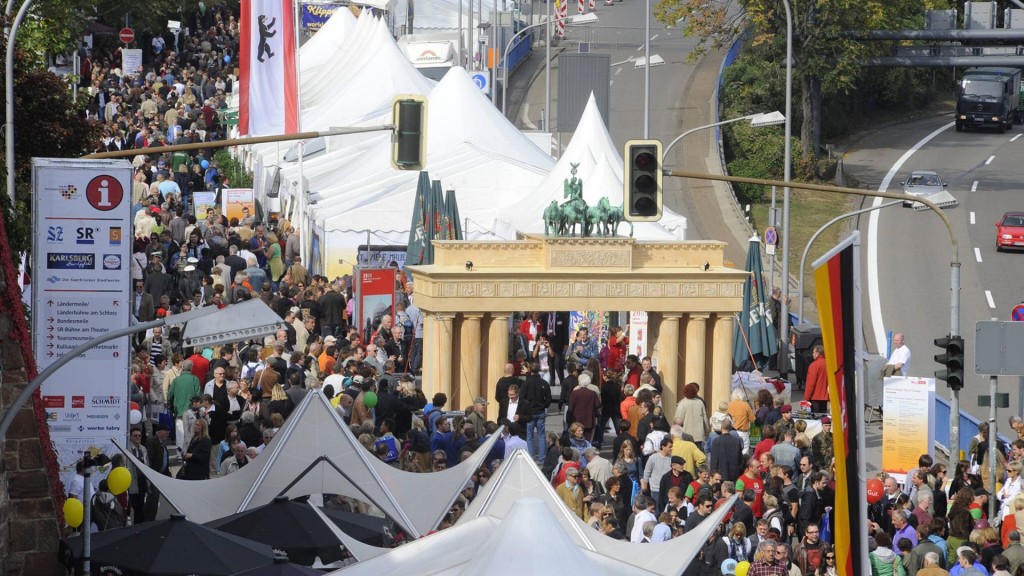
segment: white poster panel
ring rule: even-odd
[[[633,354],[641,358],[647,355],[648,326],[648,313],[645,311],[631,311],[629,314],[630,318],[629,323],[629,331],[628,336],[629,340],[628,353]]]
[[[886,377],[883,384],[884,399],[882,470],[899,478],[910,470],[917,467],[919,457],[923,454],[933,454],[934,438],[934,414],[935,378],[895,377]]]
[[[143,63],[142,60],[143,58],[142,49],[122,49],[122,71],[127,75],[138,75],[142,68]]]
[[[126,160],[76,160],[35,158],[33,162],[34,237],[33,262],[37,287],[33,294],[33,340],[36,362],[40,371],[74,349],[110,331],[128,328],[132,302],[129,259],[131,247],[131,164]],[[92,348],[62,367],[40,387],[51,434],[65,486],[70,486],[76,462],[84,450],[116,452],[109,439],[127,440],[129,362],[131,349],[128,336]]]

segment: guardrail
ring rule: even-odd
[[[934,418],[932,422],[934,428],[935,446],[949,454],[950,414],[950,408],[949,401],[936,395],[935,402]],[[978,434],[980,421],[969,414],[960,411],[960,450],[966,452],[969,447],[972,438]],[[1009,445],[1013,439],[1007,437],[1001,434],[997,434],[997,438]],[[951,467],[956,464],[951,455]],[[969,453],[966,459],[970,459]],[[1006,414],[1011,413],[1006,410]]]

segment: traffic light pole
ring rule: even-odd
[[[996,416],[997,408],[998,377],[994,375],[990,375],[990,407],[988,441],[989,463],[988,463],[990,474],[988,485],[988,490],[991,494],[988,499],[988,505],[989,507],[988,518],[995,518],[997,500],[995,496],[996,492],[997,456],[997,420]]]
[[[774,186],[850,195],[906,200],[921,203],[934,212],[942,221],[947,229],[951,244],[950,272],[951,276],[950,337],[960,337],[960,272],[959,243],[951,221],[940,207],[925,197],[913,196],[907,194],[892,192],[884,192],[790,181],[783,181],[691,172],[679,170],[665,170],[665,176],[750,184],[765,186]],[[959,461],[959,390],[951,388],[950,417],[950,458]],[[783,335],[782,339],[788,344],[788,335]],[[787,286],[789,279],[785,277],[782,280]]]

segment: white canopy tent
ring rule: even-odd
[[[318,74],[326,67],[332,65],[332,61],[337,58],[356,25],[356,17],[347,9],[338,9],[313,36],[300,47],[299,56],[300,78],[304,81],[311,81],[316,79]],[[303,92],[306,86],[302,86]]]
[[[694,529],[667,542],[639,545],[610,538],[590,527],[565,506],[541,471],[525,451],[517,451],[501,465],[489,481],[465,510],[456,527],[470,523],[481,517],[492,517],[504,519],[512,515],[516,502],[525,498],[537,498],[551,511],[564,532],[577,547],[589,550],[609,559],[621,559],[631,564],[635,569],[668,576],[680,576],[699,552],[703,544],[718,527],[735,502],[735,496],[713,512]],[[641,546],[642,553],[637,554],[637,546]]]
[[[173,507],[195,522],[203,523],[266,504],[281,495],[292,497],[315,494],[341,494],[369,502],[417,537],[434,529],[471,476],[483,463],[497,438],[497,433],[486,442],[467,460],[445,471],[421,474],[400,471],[371,456],[360,444],[323,394],[312,389],[292,413],[267,449],[249,465],[228,476],[202,481],[179,480],[163,476],[139,461],[115,440],[115,444],[161,493]]]
[[[547,178],[530,194],[523,196],[517,203],[503,207],[502,211],[512,227],[522,232],[544,233],[544,226],[541,217],[545,208],[553,201],[565,202],[563,180],[570,178],[572,165],[577,165],[577,176],[583,180],[583,197],[589,205],[594,205],[603,197],[607,197],[613,206],[623,204],[623,160],[608,131],[595,98],[592,93],[571,140]],[[662,219],[655,223],[638,223],[634,225],[633,237],[646,240],[685,240],[686,218],[665,207]],[[619,228],[619,235],[628,234],[629,223],[622,223]]]

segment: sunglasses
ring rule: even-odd
[[[825,560],[834,560],[837,558],[834,556],[825,556]]]

